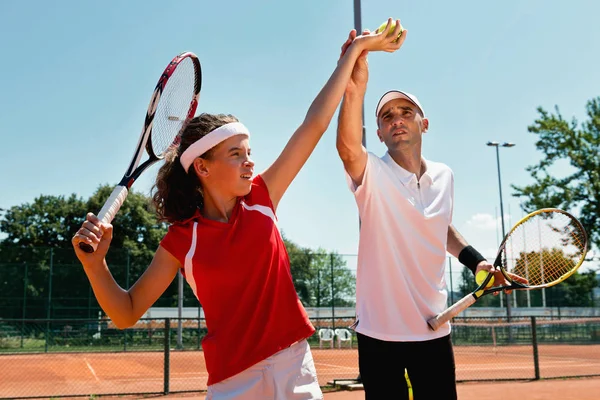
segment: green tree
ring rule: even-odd
[[[460,297],[463,297],[470,293],[478,287],[472,272],[467,268],[462,268],[458,288]]]
[[[580,124],[575,118],[568,122],[561,115],[559,109],[555,106],[555,113],[550,113],[539,106],[538,110],[539,116],[527,130],[538,136],[535,147],[544,154],[544,158],[536,165],[532,165],[526,168],[535,182],[530,185],[519,187],[513,185],[514,196],[526,199],[523,205],[524,210],[529,212],[543,207],[555,207],[567,210],[578,209],[581,221],[591,241],[598,249],[600,247],[600,96],[587,102],[586,106],[587,120]],[[564,174],[566,164],[570,173]],[[562,175],[558,176],[559,171]]]
[[[111,193],[112,187],[106,185],[101,187],[86,201],[73,195],[68,197],[41,195],[31,203],[14,206],[4,211],[0,217],[0,231],[6,235],[0,242],[0,277],[0,311],[5,318],[23,316],[23,301],[27,301],[27,318],[47,317],[49,296],[52,304],[51,317],[87,316],[91,310],[88,304],[91,297],[90,287],[71,246],[71,238],[80,226],[87,211],[97,212]],[[114,234],[107,260],[117,282],[123,286],[131,285],[146,268],[167,228],[165,224],[158,223],[147,196],[132,191],[113,221]],[[172,284],[163,298],[171,299],[177,288],[176,284]],[[78,313],[76,303],[88,306],[84,314]],[[92,306],[98,308],[95,299]],[[19,305],[13,304],[17,298]]]
[[[297,292],[300,299],[305,306],[309,306],[311,303],[311,288],[310,288],[313,271],[311,266],[313,257],[311,249],[306,248],[302,248],[298,245],[282,235],[290,260],[290,268],[293,281]]]
[[[547,289],[546,294],[547,302],[547,306],[554,307],[594,307],[593,298],[593,290],[598,284],[595,271],[587,271],[582,273],[577,272],[562,283]]]
[[[41,195],[32,202],[1,210],[0,219],[0,230],[5,236],[0,242],[0,318],[46,318],[49,310],[51,318],[94,317],[99,309],[84,272],[72,249],[71,237],[78,230],[88,210],[97,213],[111,193],[112,187],[104,184],[87,201],[74,195],[68,197]],[[157,221],[148,196],[131,191],[112,223],[114,227],[112,243],[106,260],[116,281],[123,287],[130,287],[146,269],[167,229],[167,225]],[[307,306],[330,306],[332,301],[331,272],[333,267],[333,290],[336,306],[354,305],[354,277],[342,257],[337,254],[327,254],[322,249],[314,250],[303,248],[284,238],[285,245],[290,256],[292,277],[301,301]],[[178,287],[176,278],[155,305],[165,307],[177,307]],[[188,285],[184,283],[184,306],[197,306],[198,302]]]
[[[0,220],[0,231],[7,235],[0,242],[4,246],[33,247],[63,247],[70,246],[70,239],[72,235],[79,227],[86,212],[86,202],[72,194],[71,197],[43,195],[39,196],[31,203],[14,206],[4,211]]]
[[[284,236],[284,242],[290,258],[290,265],[292,277],[298,295],[304,306],[311,307],[328,307],[332,305],[332,294],[335,306],[353,306],[355,302],[355,278],[352,272],[346,266],[345,260],[337,253],[328,253],[323,249],[314,250],[301,247]],[[331,280],[333,269],[333,282]]]
[[[516,261],[513,272],[528,279],[530,284],[535,286],[555,281],[575,266],[576,261],[559,249],[543,249],[542,252],[536,251],[521,253]],[[565,306],[574,307],[588,307],[593,306],[593,288],[597,287],[597,282],[594,271],[581,273],[577,271],[560,284],[545,289],[546,306],[553,307]],[[531,306],[543,306],[542,290],[534,290],[529,293]],[[527,294],[521,290],[517,297],[519,306],[527,306]]]
[[[310,297],[309,306],[320,307],[328,307],[332,305],[340,307],[355,306],[355,277],[351,271],[346,267],[346,261],[338,254],[334,252],[330,253],[326,253],[324,249],[318,248],[313,255],[311,264],[312,268],[311,278],[309,286],[310,290]]]
[[[55,284],[52,290],[56,298],[60,298],[65,288],[81,288],[74,281],[81,282],[70,272],[73,268],[62,268],[63,263],[72,266],[74,257],[71,250],[66,258],[65,252],[51,251],[50,249],[66,248],[73,233],[81,223],[81,218],[85,215],[86,203],[74,195],[68,197],[41,195],[31,203],[12,207],[4,211],[0,219],[0,231],[6,235],[0,242],[0,277],[0,310],[4,318],[26,317],[31,318],[46,318],[50,286],[49,275],[51,265],[57,267],[52,269],[53,279],[62,284]]]
[[[112,248],[128,249],[135,258],[146,266],[151,260],[162,238],[167,232],[167,224],[158,222],[154,210],[151,205],[151,200],[148,196],[132,191],[131,191],[112,223],[114,227],[113,238],[111,244]],[[113,189],[111,186],[102,186],[91,196],[87,203],[87,209],[97,213],[103,205],[105,201],[110,195]]]
[[[534,251],[523,253],[519,255],[511,272],[528,279],[530,285],[535,286],[558,280],[563,275],[569,271],[572,270],[579,258],[574,259],[565,254],[561,249],[554,248],[552,249],[544,249],[541,251]]]
[[[0,219],[0,231],[7,235],[0,242],[1,246],[30,247],[46,247],[71,248],[71,239],[74,233],[78,230],[88,211],[98,212],[112,191],[112,186],[105,185],[98,188],[96,192],[86,201],[73,194],[69,197],[44,195],[37,197],[33,202],[11,207],[4,211]],[[150,260],[167,228],[166,224],[157,222],[148,197],[132,190],[112,223],[115,227],[111,244],[111,248],[122,248],[131,250],[138,257],[144,257],[146,261]]]

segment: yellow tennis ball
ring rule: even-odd
[[[476,282],[479,286],[480,285],[483,283],[487,276],[488,272],[484,270],[480,270],[476,275]],[[486,284],[486,288],[488,288],[492,286],[494,282],[494,277],[493,274],[487,285]]]
[[[385,21],[379,26],[375,32],[375,33],[379,33],[385,30],[385,29],[387,25],[387,21]],[[392,20],[390,26],[391,24],[390,30],[390,34],[394,31],[396,23],[396,21]],[[394,42],[397,42],[401,36],[404,30],[404,29],[401,24],[400,27],[400,32]]]

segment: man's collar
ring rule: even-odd
[[[403,184],[407,185],[413,180],[417,183],[417,178],[415,174],[405,169],[398,164],[391,156],[387,151],[382,159],[385,163],[389,165],[396,173],[398,177]],[[422,156],[421,159],[425,165],[425,171],[420,179],[422,183],[424,179],[429,181],[429,183],[433,183],[433,179],[429,172],[429,168],[426,158],[425,160]]]

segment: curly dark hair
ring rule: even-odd
[[[237,118],[232,115],[203,113],[193,118],[183,130],[179,146],[168,150],[166,154],[164,163],[157,173],[156,181],[152,188],[152,198],[159,220],[173,223],[187,219],[193,216],[198,208],[203,208],[203,193],[200,181],[191,167],[187,174],[180,162],[180,157],[189,146],[210,132],[227,123],[238,122]],[[212,151],[210,150],[199,157],[206,159],[211,159]]]

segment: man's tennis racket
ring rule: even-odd
[[[442,325],[453,318],[473,304],[482,296],[504,290],[535,289],[546,288],[557,284],[563,281],[573,274],[583,263],[588,249],[587,236],[583,227],[577,219],[568,213],[558,209],[549,208],[538,210],[526,216],[517,223],[506,236],[500,246],[493,266],[501,271],[508,285],[485,288],[493,275],[489,273],[485,280],[475,290],[441,313],[427,321],[430,328],[435,331]],[[527,284],[515,281],[513,274],[527,279]]]
[[[195,114],[201,87],[201,68],[200,63],[196,55],[190,52],[184,52],[173,59],[166,68],[157,83],[151,98],[145,119],[143,129],[131,162],[126,172],[98,214],[98,218],[105,223],[111,222],[126,198],[129,189],[138,177],[150,166],[164,157],[166,151],[173,145],[178,145],[180,138],[179,134],[186,124]],[[90,253],[96,251],[97,245],[80,242],[79,247],[84,251]],[[148,159],[139,165],[144,149],[148,155]]]

